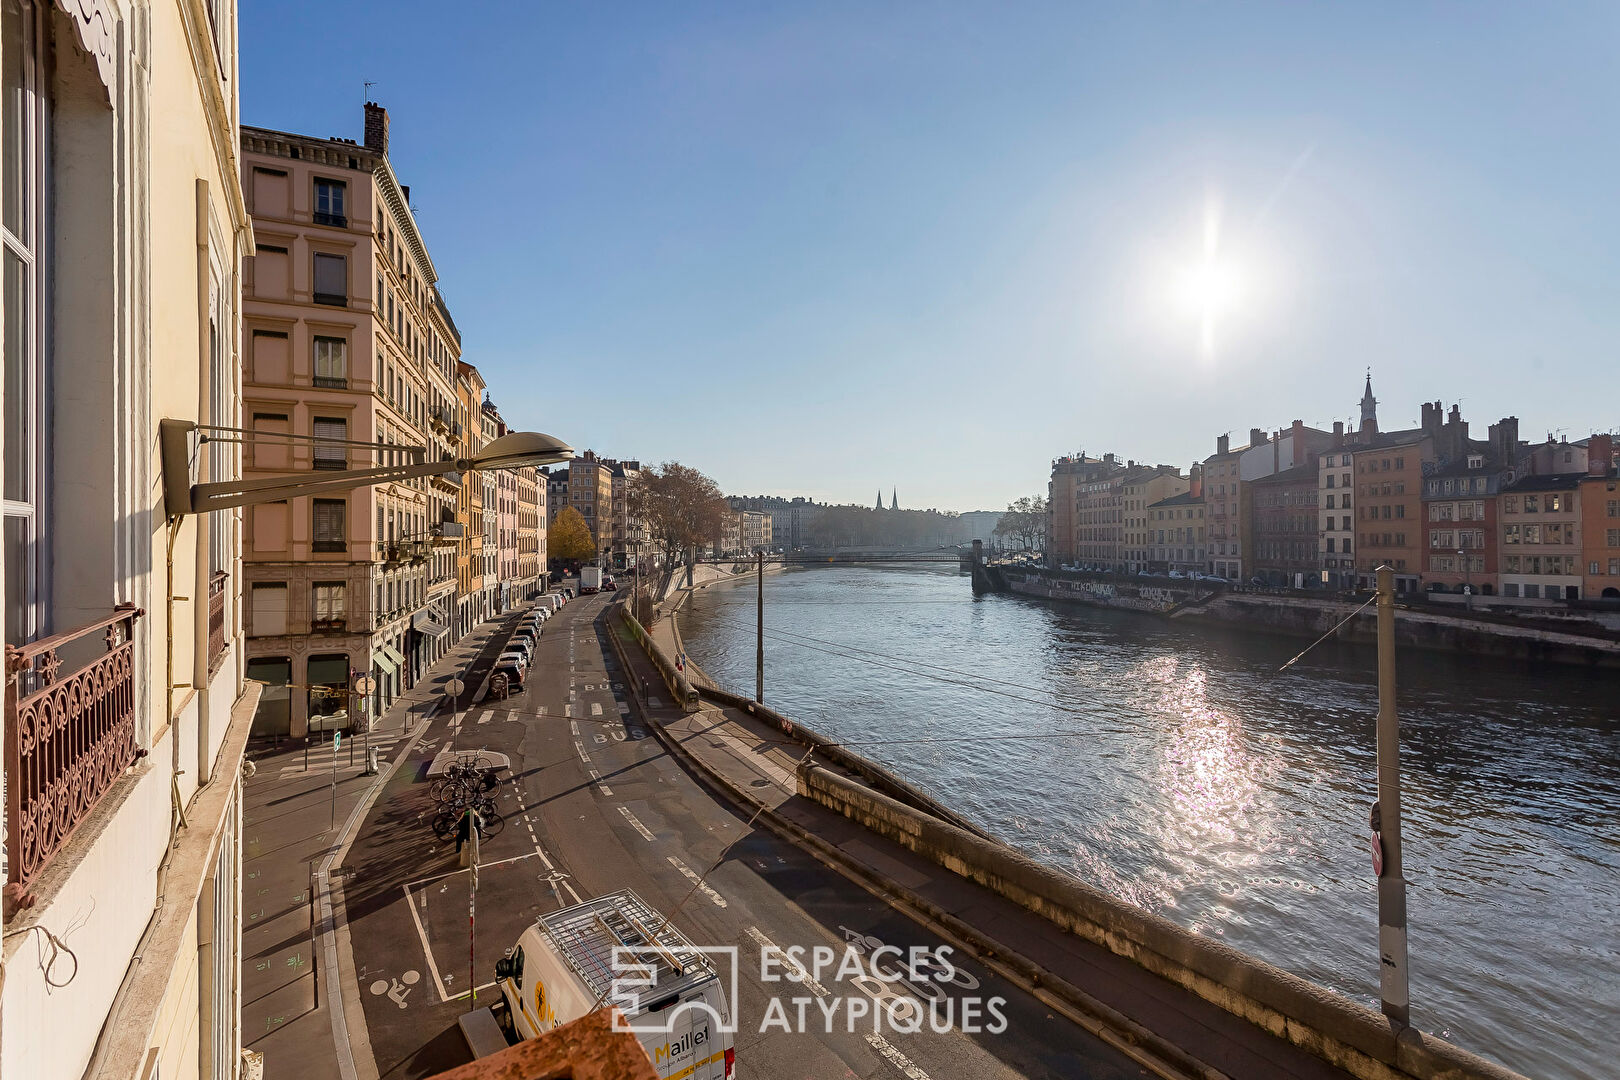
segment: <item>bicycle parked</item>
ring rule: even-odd
[[[447,840],[456,835],[462,818],[470,810],[478,815],[480,839],[487,839],[500,832],[505,822],[497,808],[493,791],[497,784],[493,766],[479,752],[459,756],[447,766],[444,775],[432,782],[431,793],[439,805],[432,820],[432,827],[438,838]]]

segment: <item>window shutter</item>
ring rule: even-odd
[[[251,633],[255,636],[278,636],[286,633],[287,608],[287,587],[285,583],[253,583],[252,591]]]
[[[314,450],[314,462],[316,468],[330,468],[341,469],[347,466],[347,448],[339,443],[346,438],[346,421],[341,419],[323,418],[314,418],[312,422],[313,434],[317,440]],[[337,444],[326,440],[339,440]]]
[[[344,256],[321,253],[316,253],[314,257],[314,292],[317,298],[328,298],[346,300],[347,293],[346,272],[346,260]]]

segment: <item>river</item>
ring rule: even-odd
[[[967,579],[953,570],[837,567],[766,576],[766,703],[886,764],[1015,847],[1110,893],[1377,1008],[1376,897],[1368,847],[1368,808],[1375,795],[1376,658],[1371,648],[1327,642],[1285,673],[1277,670],[1305,644],[1297,638],[1178,625],[1140,614],[1050,604],[1007,594],[974,599]],[[1612,674],[1407,651],[1398,662],[1413,1024],[1533,1076],[1564,1080],[1617,1074],[1613,1052],[1620,983],[1620,678]],[[688,653],[722,685],[752,692],[755,666],[753,582],[700,591],[680,616]]]

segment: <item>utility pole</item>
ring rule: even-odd
[[[757,592],[757,632],[756,655],[756,702],[763,704],[764,666],[763,637],[763,582],[764,552],[762,548],[758,553]]]
[[[1399,721],[1396,709],[1396,675],[1394,631],[1394,570],[1386,564],[1377,568],[1377,633],[1379,688],[1379,709],[1377,721],[1377,775],[1378,799],[1371,811],[1375,870],[1378,880],[1380,982],[1383,1013],[1400,1029],[1410,1025],[1408,973],[1406,894],[1402,860],[1401,809],[1399,766]]]

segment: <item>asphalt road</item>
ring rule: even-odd
[[[607,597],[574,600],[546,623],[527,690],[507,701],[437,717],[372,809],[346,861],[345,895],[359,989],[379,1070],[384,1077],[425,1077],[470,1058],[455,1019],[470,1008],[467,985],[476,982],[480,1007],[494,1000],[492,965],[537,915],[578,900],[629,887],[666,915],[696,944],[737,947],[736,1054],[739,1075],[776,1078],[1107,1078],[1147,1076],[1138,1065],[1017,988],[948,950],[937,936],[763,828],[755,828],[696,783],[634,719],[600,619]],[[438,842],[428,825],[433,806],[425,773],[432,756],[446,746],[506,752],[513,768],[499,790],[504,826],[482,848],[476,894],[450,843]],[[809,966],[819,945],[833,958],[811,983],[766,980],[762,957],[779,958],[798,945]],[[887,959],[875,974],[867,957],[882,944],[919,959],[911,978],[884,980],[903,971]]]

